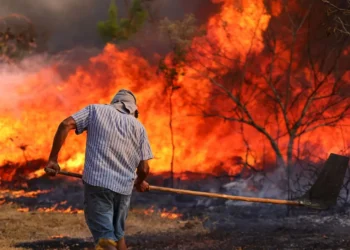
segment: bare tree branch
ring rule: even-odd
[[[327,0],[320,0],[328,7],[327,10],[327,15],[333,18],[333,23],[329,28],[329,32],[339,33],[348,36],[350,36],[350,25],[347,19],[349,18],[350,12],[349,5],[350,7],[350,1],[348,0],[347,0],[348,8],[344,8],[337,5]]]

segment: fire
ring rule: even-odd
[[[63,201],[61,202],[56,204],[50,207],[40,207],[36,209],[34,209],[27,207],[23,207],[17,208],[17,211],[20,212],[27,212],[34,211],[42,213],[53,213],[51,212],[58,213],[63,213],[78,214],[82,214],[84,211],[81,209],[72,208],[72,206],[70,206],[66,208],[60,208],[60,206],[64,205],[68,202],[67,201]],[[6,200],[0,200],[0,205],[5,204],[5,203],[9,205],[13,203],[11,202],[6,202]],[[34,196],[26,196],[26,194],[22,195],[19,196],[21,197],[36,197]]]
[[[17,211],[22,212],[29,212],[29,208],[27,207],[23,207],[25,208],[18,208]]]
[[[63,235],[59,234],[60,235],[55,235],[48,237],[51,239],[60,239],[65,237],[67,236]]]
[[[165,210],[167,209],[162,209],[161,211],[157,211],[154,207],[154,206],[151,207],[143,211],[143,214],[150,216],[155,214],[159,214],[161,218],[174,219],[178,219],[182,217],[183,216],[182,214],[177,212],[177,208],[175,207],[169,211]]]
[[[51,207],[42,207],[37,209],[36,211],[41,212],[52,212],[63,213],[67,213],[80,214],[84,212],[84,211],[80,209],[72,208],[72,206],[67,207],[69,208],[63,209],[57,207],[67,204],[67,201],[63,201],[61,202],[56,204]]]
[[[0,151],[0,165],[7,166],[9,162],[21,164],[32,170],[26,174],[28,179],[38,177],[44,174],[42,168],[45,162],[30,163],[38,159],[47,159],[54,135],[58,125],[63,119],[91,103],[108,103],[118,89],[125,88],[134,91],[137,97],[141,120],[148,132],[155,158],[152,162],[152,173],[160,173],[169,170],[172,148],[169,132],[169,112],[167,99],[164,95],[165,82],[162,76],[156,74],[157,66],[151,64],[133,49],[121,50],[112,45],[107,45],[101,54],[90,59],[87,65],[78,67],[75,72],[64,78],[60,74],[58,65],[45,65],[33,71],[16,71],[4,68],[0,71],[1,82],[0,87]],[[185,69],[186,75],[179,80],[180,88],[174,95],[174,120],[173,125],[175,138],[175,173],[188,171],[213,173],[218,166],[231,175],[240,173],[242,169],[242,159],[246,159],[246,144],[239,134],[239,126],[219,120],[213,122],[197,116],[187,116],[198,111],[190,102],[190,96],[208,98],[212,92],[212,87],[207,78],[200,78],[195,70],[198,65],[209,65],[223,74],[228,73],[221,66],[230,64],[227,60],[216,63],[209,59],[202,57]],[[258,54],[263,52],[265,48],[263,35],[269,25],[272,16],[279,16],[282,10],[280,1],[271,0],[271,13],[265,9],[264,0],[244,0],[240,1],[222,0],[211,0],[221,5],[221,11],[209,19],[207,25],[207,35],[193,39],[191,47],[201,53],[209,56],[215,52],[204,44],[206,39],[215,44],[231,57],[239,57],[243,62],[248,52]],[[342,131],[327,128],[319,130],[323,137],[316,133],[310,134],[307,140],[318,146],[314,155],[326,156],[331,152],[340,152],[349,140],[349,128],[344,126]],[[68,138],[60,155],[59,161],[62,169],[75,172],[82,172],[84,160],[85,137],[71,134]],[[269,159],[273,159],[271,149],[266,154],[265,145],[269,146],[257,131],[248,127],[244,131],[250,142],[249,148],[256,150],[255,157],[249,155],[247,159],[249,164],[262,167],[263,157],[267,154]],[[0,181],[11,181],[18,173],[14,169],[1,167],[0,172]],[[267,111],[258,105],[256,100],[252,100],[251,105],[256,105],[255,114],[259,115]],[[277,42],[282,57],[288,59],[289,54],[284,52],[283,43]],[[52,211],[55,209],[47,208],[40,211]],[[261,67],[266,66],[265,62],[261,62]],[[68,208],[66,212],[73,212]],[[343,142],[340,146],[339,141]]]
[[[155,211],[154,207],[153,206],[148,209],[144,210],[144,214],[147,215],[152,215]]]
[[[84,211],[80,209],[75,209],[70,206],[66,209],[59,209],[57,208],[59,204],[57,204],[52,207],[48,208],[39,208],[35,211],[41,212],[45,212],[45,213],[49,212],[64,213],[72,213],[77,214],[75,213],[80,214],[84,212]]]
[[[45,194],[50,192],[53,190],[40,190],[34,191],[18,190],[16,191],[7,189],[5,190],[0,190],[0,199],[2,199],[6,197],[14,198],[25,197],[33,198],[37,197],[37,195],[41,194]]]
[[[170,211],[166,211],[164,208],[163,211],[161,213],[161,217],[164,218],[173,219],[177,219],[182,217],[182,214],[178,213],[176,213],[177,208],[175,207]]]

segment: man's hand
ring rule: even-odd
[[[148,183],[145,181],[140,182],[136,181],[134,187],[135,185],[136,190],[139,192],[144,192],[149,191],[149,183]]]
[[[137,178],[134,185],[137,191],[142,192],[148,191],[149,189],[149,185],[145,180],[149,172],[149,168],[148,161],[146,160],[141,160],[137,168],[136,174],[137,172]]]
[[[60,167],[57,161],[49,160],[49,161],[45,168],[45,172],[49,175],[51,176],[55,176],[60,170]]]

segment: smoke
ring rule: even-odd
[[[48,71],[50,81],[49,85],[57,85],[76,70],[77,66],[82,66],[89,63],[89,58],[100,53],[105,45],[98,34],[96,25],[99,21],[107,19],[110,0],[86,0],[82,1],[70,0],[19,0],[15,1],[9,0],[0,0],[0,32],[8,25],[14,30],[27,28],[30,23],[39,35],[39,39],[44,39],[41,43],[46,43],[40,54],[33,55],[14,65],[0,64],[0,71],[1,82],[0,89],[0,97],[7,107],[20,112],[19,102],[26,98],[34,98],[21,95],[17,88],[23,87],[23,83],[42,69],[54,66],[56,71]],[[133,37],[128,41],[119,45],[121,49],[131,47],[138,49],[142,57],[152,60],[155,53],[165,55],[170,49],[166,41],[160,39],[158,25],[158,21],[166,17],[172,20],[181,19],[188,13],[193,13],[197,16],[199,23],[205,23],[212,14],[219,10],[220,5],[214,4],[209,0],[176,1],[168,0],[153,0],[148,7],[151,20]],[[126,17],[125,0],[116,0],[120,17]],[[47,37],[47,41],[43,36]]]
[[[108,9],[110,4],[110,0],[86,0],[82,1],[70,0],[19,0],[15,1],[9,0],[0,0],[0,16],[4,17],[16,12],[29,18],[38,32],[44,33],[48,36],[47,49],[50,53],[55,53],[77,47],[102,48],[104,44],[98,34],[96,26],[99,21],[104,20],[108,17]],[[146,24],[143,30],[133,38],[126,44],[122,44],[122,46],[132,46],[138,48],[147,55],[155,53],[166,53],[166,44],[159,39],[158,33],[157,21],[165,17],[173,20],[183,18],[186,13],[195,13],[200,22],[205,22],[214,11],[218,10],[218,5],[212,4],[210,0],[172,1],[174,0],[153,0],[149,6],[150,14],[154,22]],[[126,9],[124,0],[117,0],[116,2],[119,9],[119,17],[126,17]]]
[[[10,65],[2,64],[0,68],[0,79],[1,77],[0,93],[1,103],[6,106],[6,108],[16,112],[11,114],[20,115],[21,110],[20,106],[20,102],[28,98],[32,98],[40,93],[34,91],[30,96],[21,94],[20,89],[26,87],[22,84],[26,81],[24,80],[30,79],[30,76],[34,74],[47,65],[49,65],[51,60],[47,56],[43,55],[39,55],[28,58],[22,61],[17,65]],[[50,82],[55,82],[58,80],[56,76],[50,75]]]

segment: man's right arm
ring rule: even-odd
[[[137,172],[137,178],[135,182],[135,186],[138,191],[140,192],[144,192],[148,190],[149,189],[149,185],[145,180],[147,177],[149,173],[149,167],[148,160],[141,160],[137,168],[136,174]]]
[[[141,132],[140,143],[140,162],[137,168],[137,178],[135,182],[135,186],[137,190],[141,192],[148,191],[149,187],[149,185],[145,180],[149,173],[149,167],[148,160],[152,159],[153,157],[152,151],[150,145],[147,134],[146,130],[144,128]]]

